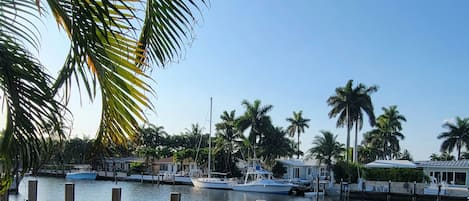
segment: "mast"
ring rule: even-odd
[[[210,97],[210,117],[209,134],[209,145],[208,162],[208,178],[211,178],[211,140],[212,124],[212,97]]]

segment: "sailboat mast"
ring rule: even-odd
[[[212,99],[214,98],[210,97],[210,117],[209,134],[209,146],[208,163],[208,178],[212,177],[211,176],[211,140],[212,124]]]

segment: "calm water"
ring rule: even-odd
[[[38,201],[64,201],[64,195],[65,183],[75,183],[75,201],[99,201],[104,200],[110,201],[112,188],[122,188],[122,201],[169,201],[170,192],[180,192],[182,196],[182,201],[254,201],[258,200],[275,201],[310,201],[315,199],[298,196],[279,195],[241,192],[224,190],[198,189],[191,186],[183,185],[154,185],[148,183],[130,182],[119,182],[116,184],[111,181],[71,181],[60,178],[40,177],[25,177],[20,185],[20,194],[10,196],[10,201],[23,201],[27,200],[27,186],[28,180],[38,180]],[[331,198],[319,199],[323,201],[335,201]]]

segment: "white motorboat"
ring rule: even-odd
[[[257,192],[266,193],[285,194],[289,194],[291,189],[296,185],[289,183],[285,183],[277,181],[272,179],[272,173],[268,171],[263,169],[259,166],[249,167],[247,172],[245,178],[244,184],[239,184],[233,185],[232,189],[236,191]]]
[[[95,180],[97,176],[97,172],[91,170],[91,166],[89,165],[74,165],[74,166],[71,172],[66,174],[66,179],[83,180]]]
[[[191,178],[192,183],[195,187],[200,188],[221,189],[232,189],[232,186],[237,183],[236,181],[228,179],[226,177],[226,173],[219,173],[211,172],[211,135],[212,113],[212,97],[210,100],[210,117],[209,144],[208,165],[208,177],[196,178]],[[212,174],[224,175],[225,177],[226,178],[211,178]]]

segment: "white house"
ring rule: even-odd
[[[289,159],[278,159],[277,162],[281,163],[286,169],[286,173],[284,174],[282,178],[284,179],[295,180],[310,180],[319,176],[323,179],[329,176],[329,172],[328,172],[325,164],[321,164],[320,166],[316,160],[311,160]]]
[[[437,183],[445,183],[449,186],[469,188],[469,160],[460,160],[456,161],[419,161],[415,162],[418,168],[422,168],[425,174],[435,179]]]

